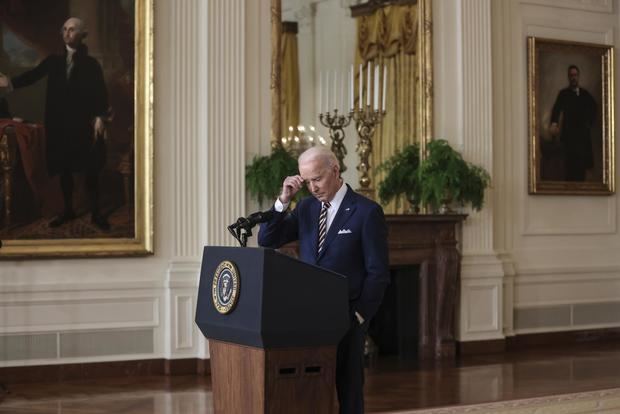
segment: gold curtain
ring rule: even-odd
[[[288,129],[290,125],[296,128],[299,123],[300,115],[300,91],[298,49],[297,36],[296,30],[292,31],[284,30],[282,34],[281,51],[281,79],[280,102],[282,134],[288,134]],[[279,139],[283,137],[276,137]]]
[[[405,146],[416,142],[416,126],[419,121],[416,114],[416,96],[419,85],[418,61],[416,53],[418,43],[417,22],[418,5],[394,5],[378,9],[371,15],[357,17],[358,32],[356,54],[356,69],[361,64],[366,68],[369,61],[381,67],[386,66],[388,79],[386,95],[386,114],[373,136],[373,150],[371,159],[372,187],[376,190],[384,175],[375,173],[378,165]],[[397,200],[384,207],[386,213],[403,213],[409,208],[408,203],[403,200]],[[382,78],[380,84],[384,84]],[[357,96],[359,100],[359,90]]]

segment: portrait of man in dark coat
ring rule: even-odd
[[[550,132],[552,136],[559,136],[564,152],[564,161],[565,181],[584,181],[586,177],[586,171],[594,166],[591,131],[595,120],[596,112],[596,102],[590,93],[579,84],[580,69],[575,65],[570,65],[567,70],[568,86],[559,91],[552,110],[550,124]]]
[[[91,213],[91,222],[102,230],[109,230],[109,223],[99,210],[99,176],[106,160],[105,133],[105,123],[109,112],[107,92],[102,69],[98,61],[89,55],[87,47],[83,42],[88,33],[81,19],[72,17],[63,24],[62,35],[65,47],[62,53],[49,55],[34,68],[12,78],[0,77],[0,86],[15,90],[31,85],[46,77],[45,112],[44,122],[46,137],[46,153],[47,169],[50,176],[59,176],[65,210],[48,223],[50,227],[58,227],[76,218],[73,206],[74,184],[74,173],[84,173]]]

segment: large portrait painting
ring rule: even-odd
[[[568,194],[607,195],[613,193],[615,172],[614,159],[614,63],[612,46],[570,42],[528,37],[529,144],[529,193],[534,194]]]
[[[0,258],[11,259],[67,256],[78,257],[134,255],[152,254],[152,50],[152,0],[0,0]]]

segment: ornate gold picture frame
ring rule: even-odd
[[[608,195],[614,193],[615,164],[614,143],[614,57],[613,46],[582,43],[527,37],[528,59],[529,164],[529,194],[549,194]]]
[[[17,0],[0,4],[1,43],[0,71],[8,80],[8,86],[0,89],[0,259],[14,259],[56,257],[95,257],[149,255],[153,251],[153,0]],[[96,105],[106,110],[83,117],[91,119],[84,130],[72,126],[80,116],[57,109],[62,105],[69,105],[75,113],[93,105],[94,100],[106,103]],[[70,27],[85,35],[76,48],[66,34]],[[94,131],[85,145],[80,130]],[[97,94],[87,92],[90,88],[99,90]]]

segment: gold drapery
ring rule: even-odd
[[[283,30],[281,41],[281,87],[280,91],[281,131],[282,134],[288,134],[289,126],[298,127],[300,116],[300,82],[299,78],[300,74],[299,68],[297,35],[296,31]],[[286,23],[282,27],[287,28]],[[278,140],[283,137],[277,137]]]
[[[419,87],[419,71],[417,55],[418,39],[418,4],[412,5],[394,5],[380,8],[371,15],[358,16],[357,21],[358,29],[356,55],[356,69],[361,63],[365,70],[369,61],[376,65],[387,68],[386,114],[373,138],[373,150],[371,158],[372,185],[375,190],[384,175],[376,172],[376,167],[396,152],[405,146],[416,142],[416,130],[418,122],[416,110],[416,98]],[[409,208],[408,204],[402,200],[397,200],[384,207],[386,213],[403,213]],[[357,96],[359,100],[359,90]]]

